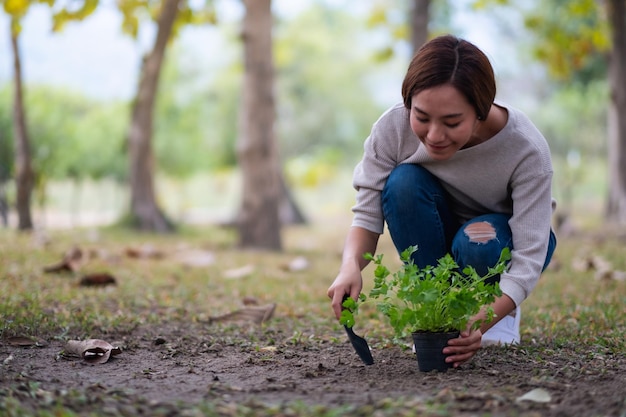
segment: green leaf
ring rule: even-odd
[[[418,247],[411,247],[399,253],[403,264],[398,271],[391,273],[382,263],[382,256],[372,258],[377,265],[374,281],[374,286],[369,295],[372,299],[376,299],[377,310],[387,317],[397,336],[402,336],[408,332],[419,331],[436,331],[459,330],[465,328],[470,319],[479,312],[481,308],[494,302],[496,297],[502,294],[498,283],[486,284],[485,279],[505,271],[511,252],[507,249],[502,251],[499,262],[482,277],[470,265],[459,273],[457,264],[451,255],[447,254],[439,259],[435,267],[428,266],[420,269],[412,263],[411,256]]]
[[[351,328],[355,325],[355,320],[353,314],[350,310],[343,310],[341,313],[340,318],[339,320],[340,324],[344,325],[350,328]]]
[[[349,297],[348,297],[343,301],[342,305],[344,308],[350,311],[352,311],[356,310],[357,306],[357,304],[356,302],[353,298]]]

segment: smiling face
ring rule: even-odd
[[[449,84],[439,86],[426,89],[414,95],[411,100],[410,117],[410,123],[412,130],[418,137],[431,157],[436,160],[445,160],[450,158],[460,149],[472,146],[480,142],[476,134],[477,129],[480,124],[475,109],[468,101],[456,88]]]

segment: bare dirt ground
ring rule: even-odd
[[[0,336],[0,417],[31,415],[68,417],[63,411],[70,410],[81,416],[241,416],[245,417],[338,416],[380,417],[391,416],[595,416],[626,417],[626,358],[623,349],[605,347],[617,345],[548,338],[542,339],[535,330],[523,335],[521,345],[507,348],[491,347],[482,349],[472,362],[461,368],[442,373],[420,373],[412,350],[367,335],[376,362],[370,366],[364,365],[353,350],[343,330],[329,317],[315,317],[315,313],[278,315],[261,327],[211,324],[200,321],[193,307],[189,312],[180,312],[187,320],[164,320],[159,324],[144,324],[127,330],[117,325],[97,336],[121,348],[123,352],[101,365],[88,365],[81,358],[64,354],[65,342],[73,332],[56,329],[36,346],[16,346]],[[538,389],[549,396],[546,401],[520,400],[523,395]],[[623,310],[617,304],[614,314],[623,314]],[[614,249],[620,258],[623,244]],[[568,293],[551,292],[566,299]]]
[[[81,415],[97,410],[107,415],[200,415],[197,410],[204,410],[205,415],[243,415],[242,407],[249,411],[244,415],[299,415],[297,411],[284,412],[293,404],[310,414],[313,407],[321,414],[340,407],[342,415],[379,415],[423,415],[582,416],[626,416],[626,359],[621,353],[578,351],[575,341],[557,348],[553,343],[543,345],[540,341],[507,348],[491,347],[482,350],[469,365],[443,373],[420,373],[411,350],[372,341],[375,364],[370,366],[362,364],[342,332],[320,338],[294,338],[289,326],[279,322],[253,329],[221,328],[208,324],[171,323],[161,326],[137,328],[125,334],[113,334],[105,336],[124,350],[101,366],[87,364],[80,358],[63,355],[64,343],[58,340],[45,341],[44,346],[19,347],[0,340],[0,405],[10,400],[27,410],[41,410],[61,404]],[[520,401],[521,396],[539,387],[549,394],[548,402]],[[394,410],[395,414],[386,414],[385,409]]]

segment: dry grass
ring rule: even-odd
[[[5,230],[0,233],[2,263],[0,267],[0,313],[4,319],[0,328],[1,338],[26,333],[38,337],[58,337],[71,331],[76,336],[87,337],[114,327],[132,327],[145,322],[168,320],[202,320],[231,311],[241,306],[243,298],[252,297],[261,304],[277,303],[276,317],[305,317],[322,328],[334,325],[325,293],[339,266],[341,249],[348,222],[338,218],[312,227],[293,227],[284,231],[284,253],[240,251],[234,247],[235,237],[232,230],[215,227],[195,227],[172,236],[158,236],[111,229],[97,232],[81,230],[49,232],[47,238]],[[626,262],[622,256],[626,243],[621,236],[596,233],[560,239],[552,267],[546,271],[532,295],[524,304],[522,333],[525,339],[568,339],[573,337],[591,345],[599,344],[623,349],[625,329],[626,282],[614,279],[597,279],[595,269],[576,270],[577,262],[594,257],[601,257],[612,264],[613,270],[626,271]],[[77,272],[61,274],[44,274],[43,268],[60,260],[64,253],[72,247],[82,248],[84,261]],[[79,287],[78,282],[83,274],[106,271],[116,277],[118,284],[115,288],[98,289]],[[359,319],[370,317],[371,323],[358,323],[374,335],[383,337],[391,332],[373,311]],[[183,255],[196,256],[200,250],[215,257],[212,264],[200,267],[185,266]],[[390,260],[397,258],[387,236],[383,236],[379,249]],[[306,261],[304,270],[293,270],[289,265],[298,258]],[[364,273],[366,290],[371,284],[371,271],[368,267]],[[143,251],[137,258],[129,256],[130,250]]]
[[[284,253],[236,250],[233,230],[206,226],[182,229],[178,235],[158,236],[113,229],[53,231],[45,237],[6,230],[0,231],[0,339],[16,336],[28,336],[45,339],[98,338],[109,333],[122,334],[145,324],[205,321],[241,307],[245,298],[255,299],[259,304],[276,303],[275,320],[287,322],[293,338],[304,344],[307,339],[325,339],[332,343],[336,338],[338,325],[332,317],[326,291],[338,270],[343,239],[350,221],[346,217],[318,222],[313,226],[288,228],[284,234]],[[612,263],[613,270],[626,271],[626,261],[623,257],[626,239],[613,231],[560,238],[553,265],[543,276],[537,288],[523,306],[522,335],[528,355],[536,355],[539,361],[542,351],[533,351],[533,345],[574,346],[585,356],[623,355],[626,350],[624,339],[626,332],[626,282],[614,279],[596,279],[594,270],[577,270],[577,261],[596,255]],[[391,330],[376,312],[365,310],[357,319],[357,329],[367,329],[368,340],[378,348],[391,344]],[[72,247],[80,247],[85,257],[79,271],[62,274],[45,274],[42,268],[59,261],[65,252]],[[104,288],[87,288],[78,285],[81,275],[106,271],[116,278],[118,285]],[[214,256],[214,262],[200,267],[187,266],[180,260],[182,255],[199,254]],[[389,261],[396,258],[388,236],[383,236],[379,249]],[[289,266],[297,258],[306,260],[306,269],[295,270]],[[372,273],[369,267],[364,273],[367,290],[371,284]],[[262,415],[284,415],[265,408]],[[342,410],[323,411],[329,415],[340,415]],[[237,409],[232,415],[247,415],[244,409]],[[55,415],[74,415],[63,409]],[[205,410],[206,415],[229,415],[209,412]],[[397,410],[406,409],[399,403]]]

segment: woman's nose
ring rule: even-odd
[[[427,139],[429,142],[434,143],[440,142],[444,140],[445,138],[445,130],[440,127],[435,126],[431,126],[429,130],[428,129]]]

